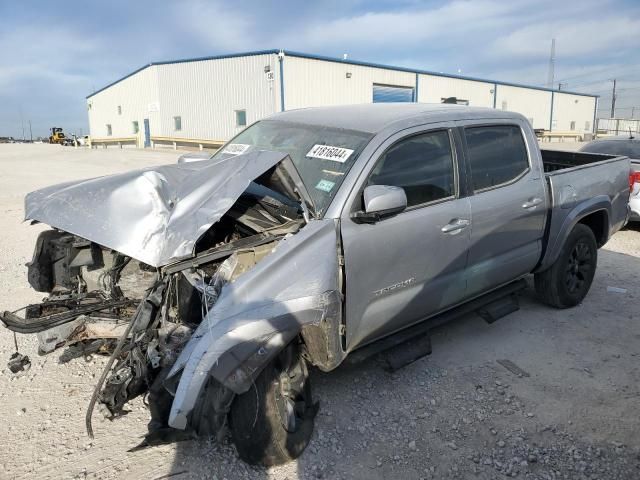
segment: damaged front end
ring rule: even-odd
[[[42,302],[15,312],[3,312],[0,319],[12,332],[38,334],[40,355],[62,348],[61,363],[92,354],[109,354],[109,361],[95,389],[87,415],[87,430],[92,436],[91,417],[95,403],[104,406],[112,419],[124,414],[127,401],[149,392],[151,443],[174,438],[172,430],[212,434],[220,433],[234,396],[245,391],[264,365],[296,337],[308,339],[307,359],[328,370],[343,359],[339,337],[341,329],[341,298],[335,221],[313,219],[313,207],[288,156],[272,152],[256,151],[230,158],[161,167],[47,188],[28,195],[26,202],[26,218],[55,227],[40,234],[28,270],[29,283],[37,291],[49,294]]]

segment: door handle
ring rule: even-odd
[[[542,199],[537,197],[533,197],[535,198],[531,198],[526,202],[522,205],[522,208],[527,209],[531,209],[542,203]]]
[[[442,233],[456,233],[465,228],[470,224],[470,221],[466,219],[453,219],[446,225],[441,228]]]

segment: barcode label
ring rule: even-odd
[[[350,157],[354,150],[340,147],[325,145],[320,145],[316,144],[311,149],[306,156],[312,158],[316,158],[344,163]]]
[[[239,155],[245,153],[251,146],[252,145],[244,144],[228,144],[223,151],[223,153],[225,153],[233,155]]]

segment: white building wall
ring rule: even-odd
[[[594,114],[596,106],[596,99],[592,97],[555,92],[554,97],[552,128],[553,131],[562,131],[593,132],[593,127]]]
[[[377,84],[415,88],[415,73],[404,72],[374,67],[356,65],[290,56],[286,56],[284,60],[284,71],[285,109],[289,110],[298,108],[347,104],[373,103],[373,84]],[[346,78],[348,73],[352,74],[350,78]]]
[[[450,97],[456,97],[461,100],[468,100],[470,106],[483,107],[493,107],[493,94],[494,84],[492,83],[460,79],[424,74],[420,74],[418,85],[418,101],[422,103],[442,103],[442,99]]]
[[[138,121],[140,131],[138,137],[141,145],[144,134],[144,119],[149,119],[151,136],[226,141],[244,128],[236,125],[235,110],[245,110],[248,125],[281,109],[280,92],[280,63],[276,53],[258,55],[152,65],[116,83],[87,99],[90,133],[93,138],[102,139],[107,137],[107,124],[112,125],[112,138],[134,137],[132,121]],[[416,73],[286,55],[283,66],[284,75],[285,109],[344,104],[371,103],[373,99],[373,84],[416,88]],[[496,107],[518,112],[533,120],[533,127],[548,129],[551,115],[551,92],[479,81],[418,73],[417,101],[427,103],[441,103],[442,99],[453,96],[468,101],[471,106],[494,107],[494,90]],[[576,132],[592,131],[596,98],[564,93],[554,93],[554,131],[570,131],[572,121]],[[182,130],[174,130],[174,116],[181,116]]]
[[[496,91],[496,108],[520,113],[530,120],[534,128],[544,129],[549,130],[551,110],[552,93],[547,91],[518,87],[502,85],[498,84]]]
[[[151,126],[159,122],[159,113],[152,110],[159,100],[158,92],[157,71],[155,66],[150,66],[101,91],[87,99],[89,126],[91,137],[97,139],[108,138],[107,125],[112,125],[112,137],[117,138],[137,136],[133,131],[133,121],[139,121],[140,136],[144,131],[143,118],[149,118]],[[118,113],[118,106],[121,106],[121,114]]]
[[[236,110],[245,110],[247,125],[279,110],[278,58],[275,54],[248,56],[158,65],[158,83],[160,103],[159,124],[151,126],[152,136],[175,137],[224,141],[229,139],[245,127],[236,126]],[[174,128],[174,116],[181,116],[182,129],[178,132]],[[273,77],[265,72],[265,67],[269,67]]]

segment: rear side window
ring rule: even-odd
[[[413,136],[397,143],[388,150],[379,161],[371,175],[368,184],[373,185],[385,185],[401,187],[405,190],[409,207],[450,197],[455,194],[455,185],[454,164],[449,135],[448,131],[437,131]]]
[[[474,191],[490,188],[509,182],[515,179],[529,168],[527,149],[520,128],[516,126],[484,126],[482,127],[470,127],[465,129],[465,133],[471,170]]]

